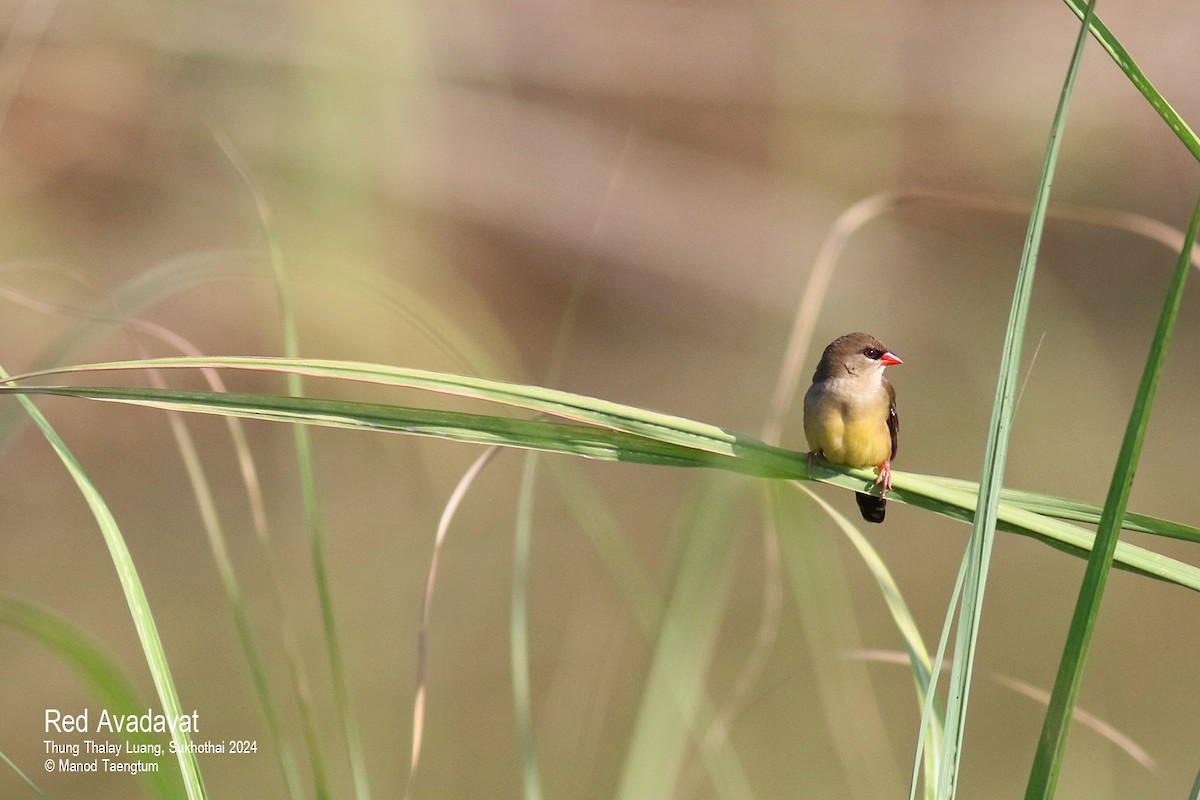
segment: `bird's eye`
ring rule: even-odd
[[[866,357],[872,360],[879,360],[883,354],[881,350],[871,347],[867,347],[862,352]]]

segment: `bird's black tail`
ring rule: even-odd
[[[886,499],[873,495],[862,493],[856,493],[856,500],[863,518],[865,520],[872,523],[880,523],[884,521],[886,510]]]

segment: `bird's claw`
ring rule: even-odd
[[[892,489],[892,483],[890,461],[885,461],[878,466],[878,475],[875,481],[876,485],[880,486],[880,495],[881,497]]]

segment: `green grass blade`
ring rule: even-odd
[[[539,460],[536,453],[530,453],[525,460],[518,497],[518,513],[514,543],[514,572],[512,578],[510,613],[510,651],[518,752],[522,772],[523,797],[527,800],[541,800],[542,794],[532,710],[529,644],[528,593],[529,570],[532,547],[534,498],[538,472]]]
[[[135,566],[116,521],[107,505],[75,457],[30,398],[21,396],[19,400],[67,469],[87,503],[100,528],[113,561],[164,714],[177,719],[183,716],[178,696],[154,618]],[[189,752],[190,736],[179,726],[170,733],[177,746],[177,758],[189,800],[202,800],[206,796],[204,785],[194,753]],[[7,373],[0,367],[0,378],[8,378]]]
[[[250,615],[227,543],[217,505],[193,438],[182,416],[177,413],[168,413],[168,420],[192,487],[199,513],[230,610],[236,634],[273,747],[279,768],[290,798],[297,800],[303,796],[302,784],[291,744],[285,734],[282,719],[268,675],[266,665],[256,639]],[[236,444],[240,431],[231,426]],[[240,425],[240,420],[230,417],[229,422]]]
[[[595,426],[544,420],[525,420],[495,416],[377,404],[283,396],[141,388],[0,386],[0,394],[48,394],[130,404],[153,408],[331,427],[441,437],[474,444],[499,445],[573,454],[595,459],[672,466],[710,466],[762,476],[808,478],[804,455],[777,448],[770,465],[752,458],[727,456]],[[840,477],[842,484],[857,485],[851,478]]]
[[[870,798],[897,796],[904,776],[896,763],[866,662],[848,657],[863,650],[853,609],[856,603],[838,553],[836,538],[813,526],[810,499],[828,516],[852,545],[876,581],[895,626],[906,644],[920,708],[929,682],[929,656],[918,629],[889,571],[861,532],[845,516],[803,485],[774,483],[771,487],[772,510],[779,530],[781,560],[802,625],[830,736],[836,747],[848,786],[847,797]],[[940,738],[940,724],[932,736]],[[937,765],[931,760],[925,765],[930,768]]]
[[[62,662],[71,667],[87,686],[100,705],[116,715],[141,714],[147,709],[117,663],[91,636],[52,612],[21,599],[0,594],[0,623],[23,633],[52,651]],[[148,771],[139,774],[155,797],[171,800],[182,796],[182,785],[169,773]],[[147,733],[131,732],[126,735],[136,744],[156,742],[156,738]],[[27,783],[43,796],[34,784],[22,774]]]
[[[933,664],[916,622],[896,582],[883,559],[859,529],[848,518],[806,487],[795,483],[797,488],[806,493],[835,523],[858,553],[877,584],[894,623],[904,642],[914,680],[919,704],[923,706],[932,683]],[[942,711],[934,698],[936,715],[928,733],[938,750],[942,729]]]
[[[231,256],[227,253],[207,254],[182,256],[155,268],[138,273],[90,313],[85,313],[68,332],[52,341],[33,362],[35,370],[70,362],[72,355],[79,352],[113,329],[115,323],[111,315],[133,315],[172,294],[190,286],[221,280],[228,280],[243,276],[245,270],[230,265]],[[8,404],[0,410],[0,452],[6,449],[28,419],[19,404]]]
[[[1162,118],[1194,157],[1200,162],[1200,142],[1194,132],[1157,90],[1117,39],[1098,17],[1092,16],[1090,22],[1084,22],[1090,27],[1092,34],[1132,83]],[[1067,6],[1082,20],[1088,12],[1087,6],[1080,0],[1064,0]]]
[[[556,459],[548,462],[549,472],[554,482],[558,494],[569,507],[585,538],[603,564],[633,617],[640,634],[649,641],[660,626],[663,612],[663,601],[656,586],[640,561],[635,550],[624,534],[620,523],[596,488],[586,480],[579,465],[574,460]]]
[[[426,390],[523,408],[571,420],[619,430],[657,440],[724,455],[737,455],[754,451],[763,462],[772,462],[781,457],[780,466],[792,471],[795,460],[804,456],[764,444],[760,440],[715,426],[668,414],[659,413],[563,391],[473,377],[353,361],[251,357],[191,358],[190,357],[130,360],[27,373],[19,379],[100,370],[139,370],[153,368],[196,368],[234,369],[291,374]]]
[[[546,461],[545,465],[558,485],[558,492],[567,503],[589,542],[603,562],[630,611],[640,634],[651,645],[659,638],[664,616],[664,599],[620,530],[621,526],[573,460],[555,459]],[[689,772],[679,791],[680,796],[693,796],[692,783],[706,777],[712,782],[718,797],[729,800],[750,800],[753,794],[727,736],[713,736],[714,726],[720,725],[720,713],[707,692],[703,692],[697,700],[697,725],[690,733],[705,767],[705,773]],[[671,552],[677,552],[678,548],[670,547]]]
[[[1094,524],[1099,524],[1104,507],[1092,503],[1028,491],[1005,488],[1000,495],[1003,504],[1052,518]],[[1182,523],[1147,515],[1130,512],[1124,516],[1123,530],[1139,532],[1196,543],[1200,543],[1200,528]],[[977,482],[945,477],[921,476],[925,480],[974,495],[978,493]]]
[[[1011,505],[1001,504],[997,513],[997,528],[1030,537],[1077,557],[1086,558],[1092,547],[1095,535],[1091,531]],[[935,483],[907,473],[893,472],[894,486],[898,474],[905,488],[888,495],[890,500],[895,499],[968,522],[972,521],[978,497],[975,493],[952,490],[943,485],[940,478]],[[1117,545],[1117,562],[1131,571],[1195,589],[1200,569],[1137,546],[1122,542]]]
[[[1200,205],[1198,201],[1167,293],[1124,436],[1093,548],[1088,561],[1036,754],[1025,796],[1027,800],[1052,797],[1058,779],[1070,724],[1086,659],[1129,497],[1166,351],[1179,311],[1183,290],[1190,267],[1190,257],[1200,223]]]
[[[586,425],[352,402],[281,396],[136,388],[35,386],[16,386],[0,384],[0,393],[50,394],[132,404],[146,407],[363,430],[382,431],[437,437],[478,444],[497,445],[568,454],[595,459],[669,466],[707,467],[757,476],[802,480],[814,479],[850,490],[860,490],[872,484],[875,476],[869,470],[857,470],[817,461],[810,469],[804,454],[773,447],[732,432],[714,429],[740,443],[731,456],[670,443],[680,432],[661,426],[658,439]],[[952,479],[894,471],[892,499],[965,522],[973,521],[978,498],[970,483],[963,489],[954,488]],[[1036,539],[1074,556],[1086,558],[1095,536],[1091,531],[1005,502],[997,513],[999,529]],[[1125,542],[1117,544],[1116,559],[1122,568],[1200,591],[1200,569]],[[621,407],[625,415],[639,414],[639,409]],[[692,429],[713,427],[687,421]],[[582,408],[590,399],[574,396]],[[535,401],[527,400],[529,408],[541,410]],[[507,391],[515,393],[519,387],[506,383]],[[595,401],[609,409],[617,404]]]
[[[911,775],[909,800],[915,800],[921,765],[929,758],[927,752],[937,744],[928,741],[928,730],[935,719],[944,733],[945,713],[938,708],[937,686],[941,675],[953,627],[953,614],[946,614],[932,664],[937,666],[932,670],[931,681],[921,712],[921,722]],[[925,771],[925,796],[937,798],[942,781],[939,771],[941,750],[933,754],[936,761],[932,768]],[[964,558],[960,564],[948,607],[952,609],[958,605],[964,589],[968,561]]]
[[[654,653],[628,748],[616,796],[617,800],[674,797],[689,743],[702,733],[713,710],[706,701],[704,682],[713,648],[727,602],[734,563],[730,519],[747,484],[720,476],[706,477],[686,526],[687,537],[655,644]],[[750,797],[749,787],[731,746],[727,744],[714,750],[701,748],[717,796],[733,800]]]
[[[0,751],[0,760],[10,768],[29,788],[33,792],[40,798],[47,798],[48,796],[29,778],[27,774],[23,771],[2,751]]]
[[[1075,45],[1053,123],[1024,246],[1006,332],[999,377],[984,457],[984,467],[980,484],[980,502],[968,547],[966,581],[958,622],[954,657],[949,684],[945,746],[941,754],[939,798],[954,798],[956,794],[974,660],[991,551],[997,522],[1009,431],[1014,410],[1021,350],[1036,264],[1056,162],[1061,143],[1074,82],[1082,56],[1093,11],[1094,1],[1087,11]]]
[[[336,711],[347,750],[356,797],[360,800],[368,800],[370,793],[362,750],[338,634],[331,587],[325,558],[324,523],[316,487],[315,470],[309,430],[306,426],[294,426],[293,435],[301,497],[315,583],[321,615]],[[254,200],[268,253],[279,311],[284,353],[296,359],[300,354],[299,334],[293,309],[291,285],[282,251],[271,224],[270,208],[247,167],[230,141],[214,131],[219,144]],[[317,797],[330,796],[325,780],[320,738],[314,731],[315,721],[306,709],[305,723],[312,761]],[[298,397],[304,396],[303,379],[300,374],[288,374],[286,378],[289,394]],[[303,696],[302,687],[296,687],[298,695]]]

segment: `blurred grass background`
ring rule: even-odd
[[[226,137],[259,185],[293,279],[304,354],[464,370],[362,285],[374,281],[416,296],[454,322],[459,346],[486,349],[500,377],[537,382],[545,374],[568,295],[586,272],[581,318],[558,386],[753,432],[761,425],[797,300],[816,251],[839,213],[869,194],[915,187],[1030,198],[1077,19],[1055,2],[685,4],[454,0],[435,4],[11,2],[0,8],[0,256],[4,289],[49,305],[89,306],[146,272],[189,257],[227,266],[234,277],[184,286],[144,313],[213,353],[279,353],[279,326],[259,212],[213,133]],[[898,468],[976,478],[1024,219],[943,203],[910,203],[859,231],[848,246],[818,322],[818,342],[857,328],[875,333],[907,362],[893,372],[903,425]],[[1050,221],[1030,317],[1029,380],[1016,416],[1006,484],[1101,502],[1174,255],[1129,233]],[[330,571],[375,794],[396,797],[407,776],[416,621],[437,518],[473,447],[316,430],[317,477],[330,534]],[[115,509],[151,596],[185,706],[199,708],[204,732],[223,739],[264,736],[189,487],[163,418],[151,412],[52,400],[43,404]],[[651,652],[603,565],[554,494],[539,493],[530,588],[534,718],[548,797],[612,796]],[[520,794],[509,671],[507,610],[519,458],[501,456],[468,497],[444,551],[431,631],[429,706],[417,797],[511,797]],[[1197,769],[1197,614],[1184,590],[1114,573],[1080,703],[1133,738],[1161,764],[1152,774],[1088,730],[1074,732],[1061,797],[1182,797]],[[100,638],[148,689],[132,624],[93,521],[43,440],[26,432],[0,458],[0,589],[51,608]],[[1193,202],[1195,162],[1109,60],[1092,44],[1078,84],[1052,203],[1122,209],[1181,226]],[[731,735],[758,797],[851,797],[859,784],[835,753],[797,611],[789,602],[755,702],[736,719]],[[1028,540],[999,537],[979,653],[979,667],[1049,689],[1084,564]],[[1185,301],[1130,509],[1196,523],[1198,304],[1194,292]],[[274,526],[274,546],[322,709],[329,695],[288,429],[250,425]],[[698,474],[639,466],[584,465],[664,593],[674,564],[675,528],[695,502]],[[42,709],[83,707],[90,699],[66,667],[23,637],[0,629],[0,749],[22,765],[41,765]],[[929,640],[937,636],[967,528],[892,504],[886,525],[870,531]],[[1024,783],[1043,709],[984,679],[976,688],[962,780],[971,797],[1013,797]],[[1196,122],[1196,5],[1170,0],[1152,8],[1110,3],[1100,14],[1184,118]],[[194,420],[264,645],[285,686],[261,560],[221,422]],[[759,624],[763,575],[753,512],[734,528],[738,569],[707,685],[718,698],[733,681]],[[918,719],[907,669],[871,665],[895,764],[859,766],[907,775]],[[0,318],[0,358],[12,373],[27,367],[71,321],[8,301]],[[264,755],[200,760],[211,797],[280,796],[276,765]],[[845,552],[864,647],[900,647],[871,577]],[[131,780],[37,775],[54,797],[127,797]],[[117,333],[92,345],[86,359],[135,355]],[[349,792],[345,764],[330,736],[335,786]],[[834,530],[815,520],[810,534],[845,549]],[[1,772],[0,795],[23,796],[15,775]],[[713,796],[697,761],[693,797]],[[1155,548],[1195,561],[1182,543],[1155,542]],[[784,443],[805,447],[795,413]]]

